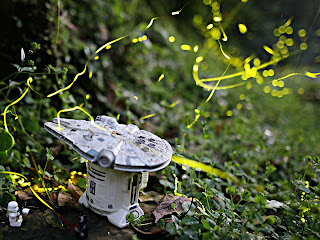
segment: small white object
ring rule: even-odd
[[[30,210],[29,208],[23,208],[22,210],[22,214],[29,214]]]
[[[12,201],[8,203],[7,212],[7,217],[9,218],[9,222],[11,227],[20,227],[22,223],[23,219],[19,210],[18,203],[16,201]]]

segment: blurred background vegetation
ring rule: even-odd
[[[320,154],[319,103],[319,77],[305,72],[318,73],[320,58],[320,23],[318,19],[320,0],[296,1],[283,0],[270,2],[246,0],[160,1],[78,0],[2,0],[0,8],[1,35],[0,48],[0,102],[1,112],[27,89],[26,81],[29,76],[33,77],[32,88],[40,94],[31,91],[11,109],[14,114],[7,113],[8,128],[15,140],[15,146],[8,151],[4,146],[0,154],[0,167],[32,176],[31,155],[35,156],[37,163],[51,173],[58,167],[62,170],[58,178],[66,179],[71,170],[85,171],[85,166],[73,151],[43,130],[43,123],[56,117],[58,111],[83,104],[92,116],[103,115],[118,117],[121,123],[133,123],[168,140],[177,154],[211,164],[245,178],[255,195],[261,192],[256,186],[264,186],[265,194],[283,200],[290,199],[289,189],[268,188],[269,184],[290,185],[296,174],[303,174],[306,163],[302,160],[307,156],[316,156]],[[245,71],[237,77],[221,81],[220,86],[245,83],[238,87],[216,91],[210,101],[205,102],[211,92],[196,85],[193,75],[194,64],[199,64],[199,78],[220,77],[230,64],[225,75]],[[70,85],[77,73],[81,72],[89,59],[86,73],[80,77],[70,89],[50,98],[46,95]],[[113,44],[110,49],[99,52],[99,60],[93,60],[94,52],[105,43],[125,35],[129,36]],[[171,171],[175,168],[173,164],[158,176],[168,182],[173,182]],[[84,119],[88,118],[82,112],[74,111],[61,115],[67,118]],[[2,177],[0,184],[7,185],[12,193],[18,186],[8,178]],[[250,76],[250,70],[272,60],[276,61]],[[50,148],[56,158],[47,165],[46,148]],[[318,186],[317,178],[311,174],[308,178],[314,188]],[[272,81],[292,73],[303,73],[276,82]],[[1,144],[10,140],[2,129]],[[188,196],[195,193],[182,187],[181,191]],[[151,27],[146,29],[151,19],[156,17]],[[197,57],[203,57],[201,64],[195,63]],[[144,115],[156,114],[145,120]],[[21,59],[21,47],[26,55]],[[225,31],[228,41],[223,41]],[[230,61],[224,56],[223,52],[230,57]],[[270,171],[272,165],[277,171]],[[216,82],[208,82],[212,87]],[[2,120],[0,127],[5,128]],[[170,14],[182,10],[176,15]],[[159,81],[162,73],[165,77]]]

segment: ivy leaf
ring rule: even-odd
[[[78,181],[78,186],[83,189],[87,188],[86,187],[86,179],[84,178],[79,178]]]

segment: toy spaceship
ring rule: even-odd
[[[147,184],[148,178],[148,172],[160,170],[164,168],[170,163],[172,154],[172,148],[168,142],[149,132],[140,129],[136,126],[132,124],[126,125],[120,124],[113,118],[105,116],[98,116],[95,121],[89,121],[59,118],[52,121],[54,122],[46,122],[44,128],[50,133],[67,144],[82,156],[88,160],[87,165],[87,182],[86,191],[79,200],[80,203],[91,209],[101,215],[107,216],[110,222],[119,227],[124,227],[128,225],[126,217],[129,213],[134,213],[137,219],[141,217],[143,213],[138,203],[139,189]]]

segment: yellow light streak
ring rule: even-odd
[[[125,36],[120,37],[107,43],[102,46],[97,50],[96,50],[95,54],[99,53],[99,52],[108,46],[123,39],[127,37],[129,35],[125,35]]]
[[[147,29],[151,27],[154,21],[155,20],[161,17],[155,17],[153,18],[152,18],[146,28],[147,28]]]
[[[8,133],[12,140],[12,146],[11,144],[10,149],[15,143],[14,137],[11,134],[8,129],[7,121],[6,116],[7,118],[8,109],[12,106],[19,102],[19,101],[23,99],[28,92],[28,91],[31,86],[30,84],[33,80],[30,76],[27,80],[27,85],[28,87],[24,92],[18,99],[11,103],[5,108],[3,113],[2,114],[4,117],[4,124],[3,122],[6,132]],[[18,117],[15,113],[16,118]]]
[[[169,105],[169,108],[172,108],[181,103],[182,101],[183,100],[179,99],[177,100],[173,103]]]
[[[188,45],[185,44],[181,45],[181,49],[186,51],[190,51],[191,49],[192,48]]]
[[[83,70],[83,71],[77,74],[76,75],[73,80],[67,87],[60,89],[55,92],[48,95],[46,96],[49,98],[63,91],[67,90],[72,87],[73,84],[75,83],[79,76],[83,75],[86,71],[87,66],[89,62],[90,61],[87,61]]]
[[[177,156],[172,156],[172,161],[182,165],[185,165],[195,169],[201,170],[202,171],[216,176],[223,179],[229,179],[234,182],[238,182],[238,180],[236,177],[229,173],[225,172],[221,170],[205,164],[197,161],[181,157]]]
[[[159,82],[164,78],[164,74],[161,74],[158,79],[158,83]]]

